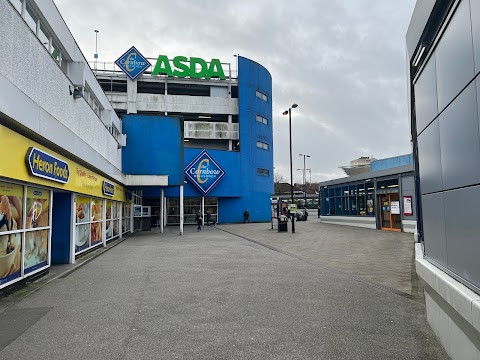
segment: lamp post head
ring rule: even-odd
[[[95,33],[98,33],[100,31],[98,30],[94,30]]]
[[[289,111],[287,110],[286,110],[281,114],[286,115],[288,115]]]
[[[293,103],[291,107],[294,108],[298,107],[298,104],[294,103],[294,105]]]

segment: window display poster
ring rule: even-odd
[[[23,186],[21,185],[0,182],[0,233],[7,231],[18,230],[23,228],[22,213],[23,215]]]
[[[89,224],[77,224],[75,230],[75,252],[77,253],[88,248],[90,246],[89,241],[89,228],[90,230]]]
[[[400,201],[391,201],[391,214],[395,215],[399,215],[400,213]]]
[[[0,286],[19,277],[20,277],[22,233],[18,232],[17,233],[1,234],[3,233],[19,230],[23,228],[23,222],[22,218],[23,210],[23,186],[21,185],[0,182]]]
[[[409,216],[413,215],[412,202],[412,196],[404,196],[404,215]]]
[[[48,249],[48,234],[49,230],[38,230],[36,231],[26,232],[25,237],[25,249],[24,253],[25,269],[25,274],[32,272],[43,267],[47,265]]]
[[[89,222],[90,220],[90,198],[88,197],[77,196],[76,199],[76,222],[78,223],[82,223]]]
[[[103,212],[102,214],[103,206],[102,208],[103,201],[104,200],[100,199],[93,198],[91,204],[91,211],[92,221],[98,221],[103,219]]]
[[[49,211],[50,191],[48,190],[38,188],[28,187],[27,190],[27,200],[26,207],[27,211],[26,216],[26,229],[38,228],[42,227],[46,227],[50,225],[49,220]]]

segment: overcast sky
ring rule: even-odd
[[[281,115],[292,103],[299,103],[292,113],[293,165],[295,182],[302,182],[303,157],[299,153],[311,155],[305,166],[311,169],[312,182],[316,182],[345,176],[339,167],[361,156],[373,156],[377,159],[410,153],[405,50],[405,36],[416,0],[295,0],[233,0],[171,1],[145,0],[129,1],[107,0],[54,0],[73,35],[88,60],[92,60],[95,52],[95,29],[99,29],[98,40],[99,61],[113,62],[133,44],[144,56],[153,57],[164,54],[172,58],[179,55],[200,57],[206,59],[217,58],[235,67],[235,53],[260,63],[270,71],[273,81],[274,164],[276,172],[289,181],[289,138],[288,117]]]

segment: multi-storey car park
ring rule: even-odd
[[[230,64],[218,60],[178,57],[169,62],[167,55],[151,53],[158,49],[140,49],[152,54],[151,67],[143,68],[145,60],[137,49],[134,56],[126,45],[126,59],[119,50],[117,66],[96,62],[89,65],[52,0],[9,0],[0,2],[0,49],[3,58],[0,64],[0,143],[2,147],[2,161],[0,165],[0,289],[47,270],[52,264],[73,263],[81,254],[150,225],[150,217],[159,218],[161,227],[167,224],[179,224],[182,233],[184,224],[194,221],[194,212],[210,213],[214,222],[241,222],[243,211],[248,207],[252,221],[270,221],[270,197],[273,187],[272,80],[268,71],[254,61],[238,56],[232,70]]]

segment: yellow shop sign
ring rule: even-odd
[[[0,137],[2,144],[2,160],[0,163],[0,176],[50,187],[97,197],[108,198],[118,201],[125,201],[125,191],[122,185],[113,182],[64,157],[33,141],[17,133],[12,130],[0,125]]]

